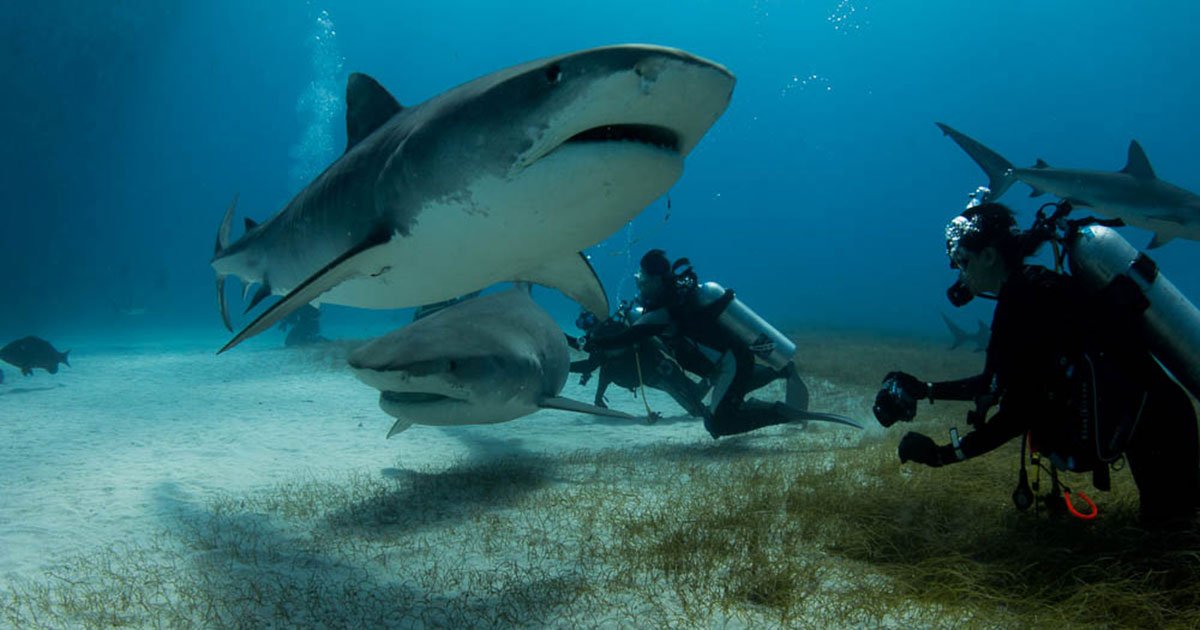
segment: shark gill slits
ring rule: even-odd
[[[605,142],[628,141],[646,144],[678,152],[680,144],[678,135],[669,129],[652,125],[630,124],[616,124],[595,127],[574,135],[566,142]]]
[[[557,85],[561,80],[563,74],[561,68],[558,64],[552,64],[545,69],[545,76],[549,85]]]

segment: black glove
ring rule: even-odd
[[[947,463],[951,463],[958,460],[954,456],[950,446],[939,447],[931,438],[921,433],[909,432],[902,437],[898,447],[898,455],[901,463],[912,461],[934,467],[939,467]]]
[[[916,415],[917,400],[929,397],[930,388],[928,384],[921,381],[912,375],[902,372],[890,372],[885,377],[876,398],[873,410],[876,417],[880,424],[886,428],[898,421],[911,421]]]

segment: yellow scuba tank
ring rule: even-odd
[[[759,361],[777,370],[783,369],[790,363],[796,351],[796,346],[785,336],[734,296],[721,310],[718,316],[718,323],[735,337],[746,342]],[[712,305],[724,297],[727,289],[714,282],[699,283],[696,289],[696,297],[701,307]]]
[[[1152,259],[1137,250],[1113,229],[1095,224],[1081,227],[1066,244],[1071,273],[1093,290],[1105,289],[1115,282],[1132,283],[1148,304],[1142,315],[1145,337],[1151,352],[1193,396],[1200,398],[1200,311],[1162,274]]]

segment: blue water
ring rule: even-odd
[[[743,300],[777,325],[868,329],[888,333],[944,335],[939,311],[968,322],[989,315],[986,302],[954,313],[943,294],[954,278],[945,260],[942,228],[984,179],[977,167],[932,124],[947,121],[1023,166],[1040,157],[1055,165],[1119,170],[1131,137],[1142,142],[1160,178],[1200,191],[1194,116],[1200,108],[1196,36],[1200,5],[1188,2],[1136,3],[1105,1],[887,1],[505,2],[175,2],[152,0],[105,2],[55,0],[7,5],[0,15],[3,141],[0,146],[0,337],[201,336],[223,341],[209,261],[221,214],[235,192],[240,193],[239,214],[263,219],[274,213],[345,145],[341,96],[348,72],[369,72],[405,104],[414,104],[481,74],[539,57],[603,44],[645,42],[679,47],[724,64],[739,77],[732,105],[691,156],[670,200],[654,202],[632,224],[589,252],[612,297],[630,298],[632,263],[650,246],[692,259],[702,277],[736,288]],[[1177,240],[1154,254],[1169,277],[1192,299],[1200,298],[1200,243]],[[327,324],[382,332],[402,317],[332,308]],[[1019,185],[1005,197],[1027,224],[1038,203]],[[577,308],[551,291],[539,295],[568,329]],[[1127,238],[1142,247],[1150,235],[1128,228]],[[255,343],[280,344],[283,337],[274,331]]]

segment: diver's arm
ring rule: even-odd
[[[989,388],[990,380],[987,374],[983,373],[972,377],[949,381],[933,382],[929,384],[929,400],[946,400],[969,401],[975,400],[978,396],[987,392]]]
[[[639,342],[665,332],[670,324],[669,315],[664,308],[645,314],[625,330],[615,334],[604,336],[592,336],[585,347],[586,351],[606,350],[631,346]]]
[[[1007,410],[1002,406],[1000,410],[975,430],[962,437],[960,444],[963,459],[967,459],[988,453],[1014,438],[1020,436],[1028,430],[1028,414],[1012,410],[1011,408]]]
[[[934,467],[939,467],[982,455],[995,449],[1006,442],[1024,433],[1028,427],[1028,414],[1008,412],[1002,409],[986,423],[962,438],[957,445],[953,443],[939,446],[932,438],[918,432],[909,432],[903,436],[898,447],[898,455],[901,462],[911,461]]]

